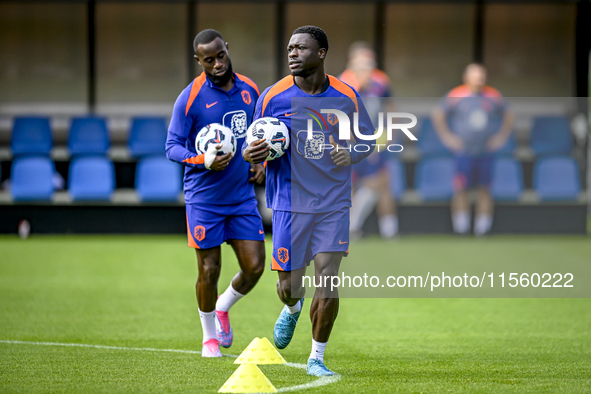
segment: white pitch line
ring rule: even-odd
[[[303,390],[319,387],[333,383],[335,383],[341,379],[340,375],[321,377],[315,381],[308,383],[300,385],[282,388],[278,389],[278,392],[287,392]],[[307,369],[307,366],[305,364],[293,363],[286,363],[285,366],[301,369]]]
[[[0,340],[0,343],[13,344],[36,345],[49,346],[78,347],[115,350],[136,351],[165,352],[173,353],[196,354],[201,354],[201,351],[190,350],[172,349],[146,348],[112,346],[87,344],[69,343],[41,342],[10,340]],[[327,385],[339,381],[341,377],[340,375],[333,375],[335,376],[322,377],[312,382],[300,385],[282,388],[278,389],[278,392],[289,392],[310,389]],[[302,369],[306,369],[307,365],[296,363],[286,363],[282,365],[294,368]],[[223,357],[228,357],[237,358],[237,355],[228,354],[224,354]]]
[[[178,353],[193,354],[197,354],[201,355],[201,351],[190,350],[170,349],[148,348],[124,347],[86,344],[68,343],[40,342],[26,341],[0,340],[0,343],[17,344],[37,345],[50,346],[78,347],[116,350],[135,351],[167,352]],[[236,358],[239,356],[235,355],[225,354],[224,357],[232,357]]]
[[[307,365],[303,364],[295,363],[286,363],[282,365],[284,365],[290,367],[302,369],[307,369]]]

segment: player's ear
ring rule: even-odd
[[[326,52],[327,52],[325,48],[320,48],[318,53],[319,59],[324,60],[326,56]]]
[[[229,51],[229,46],[228,42],[225,42],[225,46],[227,51]]]
[[[195,60],[196,60],[199,65],[202,65],[200,61],[198,56],[196,55],[194,55]]]

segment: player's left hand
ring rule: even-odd
[[[507,138],[501,133],[497,133],[488,139],[486,148],[489,152],[493,152],[498,150],[502,148],[506,142]]]
[[[244,149],[243,154],[244,160],[252,164],[257,164],[261,163],[265,161],[268,155],[270,150],[270,146],[268,142],[264,139],[261,139],[254,141]]]
[[[229,152],[221,156],[216,154],[222,149],[222,145],[213,146],[212,143],[205,154],[204,165],[207,169],[217,171],[222,171],[227,167],[231,160],[233,156],[231,152]]]
[[[342,146],[337,144],[334,139],[332,135],[329,138],[329,143],[333,146],[333,150],[330,153],[332,159],[334,163],[338,166],[347,166],[351,164],[351,156],[349,151]]]
[[[262,164],[251,164],[250,167],[250,172],[252,176],[248,179],[251,184],[255,182],[260,185],[261,184],[265,181],[266,173],[265,169]]]

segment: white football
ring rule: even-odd
[[[211,144],[216,146],[221,144],[222,148],[218,151],[217,155],[222,155],[231,152],[233,156],[236,152],[237,146],[237,141],[232,130],[218,123],[215,123],[204,126],[197,135],[195,143],[196,150],[198,154],[202,154],[206,153]]]
[[[277,118],[269,117],[264,117],[253,122],[247,130],[246,141],[248,145],[257,140],[264,139],[269,143],[271,149],[267,157],[267,161],[273,160],[283,155],[287,151],[290,142],[289,131],[286,125]]]

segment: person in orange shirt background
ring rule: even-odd
[[[353,198],[350,229],[352,238],[361,238],[364,223],[373,210],[377,207],[378,220],[380,235],[384,238],[394,238],[398,233],[398,220],[395,199],[391,191],[386,161],[395,153],[376,150],[365,160],[353,166],[355,184],[356,188]],[[346,83],[358,91],[374,124],[378,125],[378,112],[392,111],[391,104],[386,102],[385,98],[392,97],[393,93],[390,80],[387,75],[376,67],[376,54],[370,45],[366,42],[358,41],[351,45],[349,51],[349,59],[346,70],[339,76],[340,80]]]

